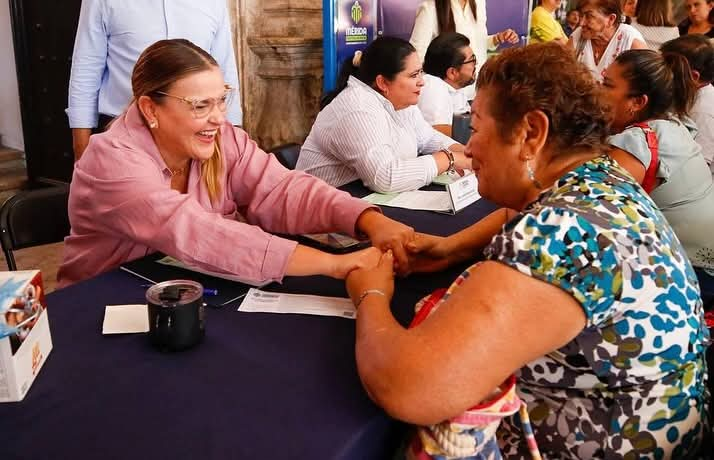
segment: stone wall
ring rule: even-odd
[[[319,100],[322,88],[322,0],[228,0],[230,9],[233,13],[234,36],[241,83],[241,95],[244,113],[244,127],[252,137],[264,149],[291,142],[302,143],[307,135],[319,109]]]

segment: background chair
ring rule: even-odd
[[[452,138],[461,144],[466,145],[469,139],[471,134],[470,123],[470,113],[466,113],[462,114],[454,114],[452,121]]]
[[[294,170],[298,159],[301,148],[301,144],[289,143],[270,149],[271,152],[273,152],[282,165],[289,169]]]
[[[68,204],[69,188],[65,186],[52,187],[23,191],[9,198],[0,209],[0,240],[9,270],[17,270],[13,254],[15,250],[63,241],[64,237],[69,234],[70,228],[68,213]]]

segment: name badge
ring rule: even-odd
[[[452,212],[455,213],[461,210],[480,199],[480,195],[478,192],[478,182],[476,176],[471,172],[456,180],[450,184],[445,185],[448,192],[452,207]]]

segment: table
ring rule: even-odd
[[[23,403],[0,403],[0,456],[3,460],[34,458],[125,458],[276,459],[285,458],[318,459],[386,459],[404,427],[387,416],[369,400],[358,379],[354,355],[354,321],[341,318],[237,312],[235,307],[207,311],[206,340],[199,346],[181,353],[165,354],[151,348],[144,334],[101,336],[104,306],[108,304],[145,303],[142,281],[116,270],[47,295],[47,303],[54,348]],[[462,229],[496,208],[483,199],[454,216],[384,207],[385,214],[414,226],[419,231],[445,235]],[[398,281],[393,306],[394,314],[403,325],[411,319],[414,302],[436,288],[448,286],[463,267],[457,267],[445,273],[414,276]],[[269,285],[270,290],[346,297],[343,282],[322,277],[287,278],[282,285]],[[367,191],[357,184],[345,188],[361,197]]]

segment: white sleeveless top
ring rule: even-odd
[[[576,51],[577,59],[588,67],[597,81],[602,81],[605,69],[615,60],[618,55],[630,49],[635,39],[645,42],[640,32],[631,26],[626,24],[620,24],[620,25],[608,44],[599,62],[595,63],[591,40],[585,40],[581,43],[582,28],[578,27],[571,36]]]

